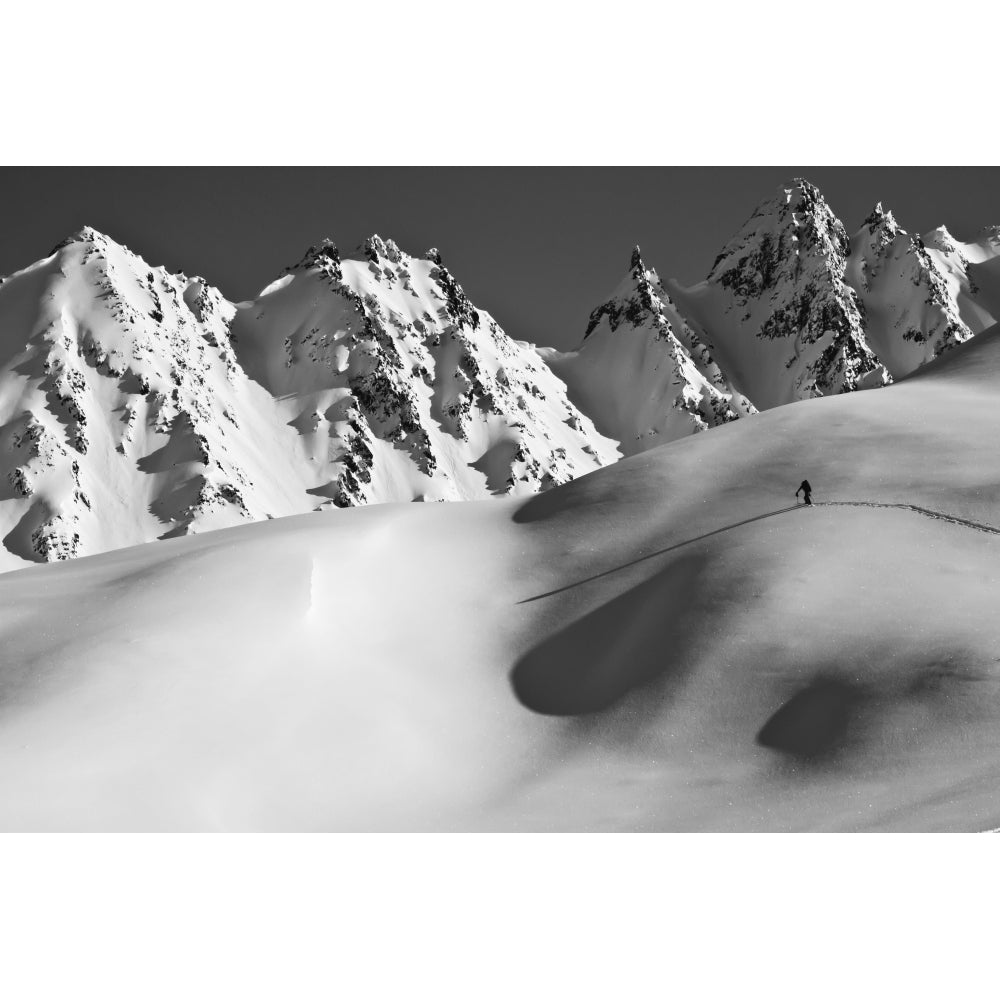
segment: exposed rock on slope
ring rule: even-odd
[[[569,401],[564,388],[530,347],[510,340],[490,315],[475,308],[434,249],[423,259],[411,258],[391,242],[372,236],[352,259],[342,259],[335,245],[325,240],[251,303],[241,304],[233,326],[237,352],[247,371],[279,399],[287,420],[297,429],[323,483],[316,492],[338,506],[401,499],[451,500],[532,493],[564,482],[617,459],[616,445],[596,432],[592,422]]]
[[[973,334],[978,334],[1000,320],[1000,226],[986,227],[975,240],[965,244],[957,240],[942,226],[924,235],[923,240],[928,254],[944,275],[948,293],[963,322]]]
[[[901,377],[947,350],[969,339],[974,334],[961,317],[957,302],[948,285],[946,273],[930,253],[919,235],[909,235],[879,203],[853,238],[847,277],[863,303],[868,344],[895,379]]]
[[[592,312],[583,343],[577,352],[563,353],[543,348],[539,352],[568,387],[572,400],[590,415],[602,433],[619,441],[624,454],[633,454],[754,412],[754,407],[730,384],[713,359],[710,346],[697,336],[679,313],[654,270],[647,268],[637,246],[632,255],[629,273],[612,296]]]
[[[801,399],[887,384],[891,377],[866,342],[863,306],[845,277],[850,244],[846,231],[814,186],[799,178],[762,203],[717,258],[706,281],[687,290],[671,285],[679,306],[715,344],[719,366],[755,405],[764,409]]]
[[[460,499],[536,492],[616,460],[618,452],[566,398],[565,389],[529,347],[511,341],[491,317],[475,308],[435,252],[418,262],[373,236],[360,259],[341,262],[333,244],[318,246],[255,301],[238,310],[205,281],[151,267],[129,250],[88,227],[61,244],[49,257],[4,280],[0,293],[0,568],[61,559],[242,522],[308,511],[332,503],[344,506],[381,500]],[[248,377],[229,333],[238,312],[241,350],[253,377]]]
[[[8,278],[0,288],[0,408],[0,529],[6,562],[58,560],[173,535],[310,509],[304,490],[309,485],[290,458],[295,433],[282,426],[270,396],[244,376],[227,337],[232,307],[206,282],[150,267],[133,253],[91,229],[85,229],[56,248],[51,256]]]

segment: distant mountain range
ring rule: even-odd
[[[973,243],[959,243],[942,227],[922,237],[908,234],[880,204],[852,238],[813,185],[798,179],[762,203],[720,254],[703,283],[687,288],[659,278],[636,247],[621,285],[594,310],[578,351],[563,353],[512,340],[490,315],[474,306],[435,249],[416,259],[375,235],[350,254],[324,240],[250,302],[233,303],[202,279],[151,267],[133,252],[89,227],[70,237],[45,258],[0,282],[0,569],[79,556],[158,539],[307,511],[389,501],[460,500],[537,493],[657,445],[795,400],[886,385],[981,332],[1000,318],[1000,228],[987,229]]]
[[[986,228],[972,243],[959,243],[943,226],[921,237],[906,233],[880,203],[852,238],[814,185],[798,178],[762,202],[717,258],[705,281],[690,287],[659,279],[635,249],[629,273],[612,299],[595,309],[580,349],[566,354],[543,348],[541,353],[568,385],[571,399],[594,418],[599,430],[618,441],[628,454],[764,409],[812,397],[884,386],[985,329],[1000,319],[1000,227]]]

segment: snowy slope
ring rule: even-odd
[[[863,303],[867,343],[895,379],[902,377],[933,358],[972,337],[973,331],[962,318],[954,284],[940,261],[940,254],[928,249],[921,237],[908,235],[879,203],[852,240],[852,251],[847,267],[847,278]]]
[[[532,493],[617,460],[618,452],[566,398],[565,389],[529,347],[511,341],[488,315],[475,309],[440,261],[415,261],[376,238],[369,242],[369,258],[340,264],[330,247],[319,248],[254,302],[236,307],[202,279],[167,273],[89,227],[62,243],[50,256],[0,282],[0,570],[59,560],[153,540],[339,505],[389,500],[450,499]],[[235,317],[240,333],[238,348],[229,331]]]
[[[235,358],[227,334],[232,307],[206,282],[148,266],[141,258],[96,231],[87,228],[60,245],[50,256],[4,280],[0,291],[0,569],[94,553],[121,546],[310,509],[311,472],[293,459],[295,433],[284,425],[270,395],[246,377]]]
[[[765,409],[801,399],[885,385],[891,378],[866,341],[862,308],[845,275],[851,245],[846,232],[816,187],[798,178],[759,205],[756,211],[718,256],[706,281],[686,289],[671,281],[667,287],[682,312],[714,344],[716,360],[724,373],[758,408]]]
[[[550,829],[591,830],[984,829],[1000,827],[1000,672],[999,535],[898,507],[844,506],[791,507],[795,486],[808,475],[817,500],[912,505],[1000,527],[995,455],[1000,428],[1000,329],[952,349],[908,378],[879,392],[843,394],[785,406],[650,450],[535,497],[453,505],[388,504],[263,522],[0,576],[4,726],[0,728],[0,827],[7,829]]]
[[[490,315],[474,307],[434,250],[424,259],[412,258],[391,242],[372,236],[354,259],[343,259],[330,241],[311,249],[305,258],[252,302],[241,304],[233,324],[234,344],[247,372],[279,399],[286,421],[296,428],[324,483],[321,494],[340,507],[403,499],[454,500],[535,493],[617,460],[618,451],[568,399],[564,388],[529,346],[510,340]]]
[[[948,291],[965,325],[976,334],[1000,321],[1000,227],[993,226],[985,228],[977,239],[965,244],[956,239],[942,226],[926,234],[923,238],[928,254],[944,274]]]
[[[567,386],[571,400],[593,419],[600,432],[620,442],[623,454],[634,454],[681,437],[757,412],[751,403],[733,389],[712,358],[710,346],[697,336],[677,310],[654,270],[647,268],[637,246],[632,254],[629,273],[610,298],[593,311],[580,350],[563,353],[543,348],[538,352]]]

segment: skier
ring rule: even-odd
[[[805,504],[811,506],[811,487],[808,480],[803,480],[795,495],[797,500],[800,492],[803,493]]]

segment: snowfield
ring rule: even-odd
[[[828,500],[911,505],[1000,528],[1000,329],[993,327],[889,388],[795,402],[644,452],[536,496],[454,504],[391,504],[315,512],[0,574],[3,724],[0,728],[0,828],[11,830],[972,830],[1000,827],[1000,619],[997,614],[1000,535],[906,509],[823,505]],[[795,507],[793,492],[806,477],[819,507]]]

